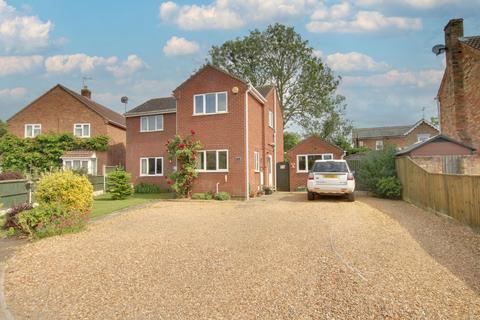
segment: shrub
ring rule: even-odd
[[[154,184],[142,183],[138,184],[137,184],[134,189],[135,189],[135,193],[158,193],[161,191],[159,186]]]
[[[218,193],[214,196],[215,200],[219,200],[222,201],[226,200],[230,200],[231,198],[230,194],[227,192],[220,192]]]
[[[24,177],[21,173],[17,172],[2,172],[4,173],[0,173],[0,179],[1,181],[6,180],[14,180],[23,179]]]
[[[117,168],[116,170],[108,174],[107,179],[107,192],[109,192],[114,200],[125,199],[133,193],[130,180],[132,176],[121,168]]]
[[[396,151],[394,147],[388,146],[384,150],[378,151],[372,151],[367,154],[363,160],[359,169],[358,176],[359,180],[365,185],[368,190],[379,196],[383,196],[383,193],[378,190],[379,182],[382,178],[392,177],[396,179],[395,157]]]
[[[37,185],[35,194],[37,201],[41,204],[49,204],[56,203],[62,205],[68,210],[84,213],[90,210],[93,200],[93,188],[87,177],[75,174],[71,171],[57,171],[42,175]]]
[[[195,200],[212,200],[214,196],[213,195],[211,192],[207,192],[203,193],[194,193],[191,198]]]
[[[381,197],[392,199],[398,199],[401,197],[402,187],[398,178],[396,177],[383,177],[378,180],[376,187],[376,194]]]
[[[21,212],[18,216],[18,227],[21,232],[33,238],[41,238],[49,236],[72,232],[82,229],[85,226],[88,219],[88,213],[81,213],[78,211],[71,210],[66,206],[59,203],[44,203],[30,210]]]
[[[22,203],[14,206],[8,210],[6,216],[6,220],[4,226],[5,229],[14,228],[18,228],[18,214],[24,211],[32,209],[32,205],[31,205],[27,203]]]

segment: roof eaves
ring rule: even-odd
[[[415,124],[407,131],[403,134],[405,136],[409,134],[414,130],[420,125],[423,123],[427,124],[428,125],[434,129],[438,131],[439,131],[437,127],[431,123],[425,120],[426,119],[421,119]]]
[[[176,113],[176,108],[171,109],[157,110],[156,110],[140,112],[128,112],[123,115],[126,117],[133,117],[150,115],[165,114],[172,113]]]

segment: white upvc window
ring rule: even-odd
[[[307,154],[297,155],[297,166],[296,164],[297,172],[300,173],[305,172],[309,172],[312,168],[316,160],[333,160],[333,155],[332,153],[329,153],[325,154]]]
[[[143,157],[141,158],[140,159],[140,176],[163,176],[163,157]]]
[[[364,141],[360,140],[362,141],[359,141],[359,147],[364,147]]]
[[[33,138],[41,134],[41,124],[25,124],[25,137],[28,138]]]
[[[269,110],[268,113],[268,121],[269,127],[274,128],[274,114],[273,112]]]
[[[63,163],[63,168],[66,170],[82,171],[90,175],[96,175],[97,173],[97,159],[95,158],[64,158],[62,159]]]
[[[384,144],[383,145],[383,140],[377,140],[375,146],[376,150],[383,150]]]
[[[78,137],[90,137],[90,123],[78,123],[74,124],[74,135]]]
[[[260,172],[260,153],[256,151],[254,151],[254,171],[256,172]]]
[[[213,92],[215,93],[198,94],[194,96],[194,104],[193,115],[206,115],[211,114],[226,113],[228,110],[228,101],[227,92]]]
[[[154,115],[152,116],[144,116],[140,117],[140,132],[144,132],[163,131],[164,129],[164,120],[163,115]]]
[[[201,150],[203,151],[198,151],[197,156],[197,171],[202,172],[228,172],[228,150]]]
[[[427,133],[428,134],[417,134],[417,142],[423,142],[429,139],[431,135]]]

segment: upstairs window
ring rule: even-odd
[[[417,142],[423,142],[429,139],[430,138],[430,134],[417,134]]]
[[[199,151],[197,159],[197,170],[201,172],[224,172],[228,171],[228,150],[207,150],[203,151]]]
[[[164,122],[163,115],[155,115],[151,116],[144,116],[140,118],[140,132],[148,132],[159,131],[163,131],[164,126],[163,128]]]
[[[33,138],[41,134],[41,124],[26,124],[25,127],[25,137],[28,138]]]
[[[227,92],[220,92],[216,93],[211,93],[194,95],[194,115],[214,114],[219,113],[225,113],[228,111],[227,102]]]
[[[79,124],[74,124],[74,135],[78,137],[90,137],[90,124],[88,123],[77,123]]]
[[[376,143],[376,150],[383,150],[383,145],[384,147],[383,143],[383,140],[377,140]]]
[[[273,112],[269,110],[268,113],[268,121],[269,127],[273,128],[274,126],[274,116]]]

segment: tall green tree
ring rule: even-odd
[[[314,51],[307,41],[303,39],[293,28],[280,24],[275,24],[267,27],[265,31],[254,30],[246,37],[228,41],[219,46],[213,46],[210,51],[210,58],[213,65],[220,67],[233,74],[248,81],[254,86],[260,86],[274,84],[278,91],[280,100],[284,110],[284,125],[297,124],[303,129],[305,134],[310,134],[314,133],[331,140],[349,130],[349,122],[345,120],[344,115],[346,106],[344,97],[336,93],[340,80]]]
[[[295,132],[284,132],[284,151],[286,152],[293,148],[294,147],[300,142],[301,138],[300,134],[299,134]]]

